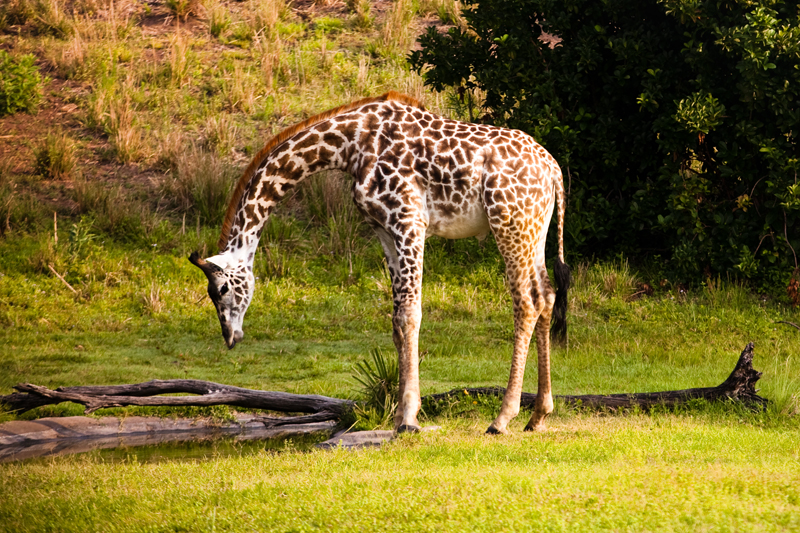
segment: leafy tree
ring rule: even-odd
[[[478,89],[485,94],[482,120],[528,131],[560,161],[569,193],[567,233],[570,249],[587,255],[604,256],[621,253],[665,257],[672,273],[687,281],[726,271],[767,284],[786,283],[797,262],[800,185],[797,181],[800,116],[800,22],[797,3],[768,0],[735,1],[667,0],[483,0],[463,12],[469,28],[451,28],[445,35],[432,28],[420,38],[422,49],[411,54],[411,64],[436,91],[452,86],[463,93]],[[543,31],[561,40],[553,47],[541,39]]]

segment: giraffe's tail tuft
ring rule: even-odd
[[[554,342],[561,345],[566,345],[568,337],[567,320],[566,321],[567,309],[567,293],[569,289],[571,281],[571,271],[569,266],[559,258],[555,260],[554,271],[554,275],[557,286],[556,295],[552,318],[551,335]]]

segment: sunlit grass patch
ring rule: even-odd
[[[793,481],[798,474],[797,443],[792,429],[710,424],[699,421],[664,416],[621,419],[588,417],[558,423],[556,432],[487,438],[471,423],[446,424],[441,431],[404,437],[377,450],[306,452],[289,444],[280,451],[247,449],[240,455],[208,455],[205,459],[149,461],[132,453],[127,461],[106,461],[101,454],[1,466],[6,483],[0,489],[4,522],[18,530],[39,529],[85,530],[98,520],[115,520],[123,529],[134,530],[158,520],[164,526],[198,531],[309,528],[324,526],[328,530],[370,529],[379,522],[382,530],[454,531],[541,528],[554,531],[626,529],[647,530],[738,528],[777,531],[796,528],[800,495]],[[29,496],[57,485],[80,483],[92,488],[45,499]],[[66,523],[59,518],[68,512],[72,518]]]

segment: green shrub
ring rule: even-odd
[[[794,5],[761,0],[745,3],[698,3],[691,0],[617,0],[606,2],[583,0],[484,0],[463,12],[470,29],[451,28],[446,35],[430,29],[420,40],[423,49],[411,54],[411,63],[433,89],[485,94],[482,121],[526,130],[555,156],[562,168],[569,197],[566,225],[567,248],[587,256],[612,257],[618,253],[667,257],[667,268],[675,278],[697,282],[718,272],[753,279],[763,286],[785,284],[796,265],[795,252],[800,246],[800,185],[795,181],[800,163],[797,125],[800,115],[796,102],[800,99],[800,17]],[[559,42],[551,47],[542,34],[557,35]]]
[[[35,64],[35,57],[31,54],[24,55],[18,58],[14,58],[4,50],[0,50],[0,116],[11,114],[20,111],[33,112],[37,109],[42,93],[42,87],[43,80]]]
[[[360,386],[359,392],[365,403],[366,410],[373,411],[377,414],[381,423],[385,423],[394,412],[398,402],[399,380],[398,359],[393,355],[384,355],[378,347],[370,351],[372,363],[366,359],[356,363],[352,377]]]

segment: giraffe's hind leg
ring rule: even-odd
[[[507,433],[509,423],[519,412],[525,366],[531,338],[541,310],[541,306],[537,306],[537,299],[533,296],[538,293],[536,277],[531,275],[527,269],[522,270],[512,259],[506,257],[508,280],[513,301],[514,319],[514,349],[509,380],[499,414],[486,431],[490,434]]]
[[[537,344],[538,366],[538,391],[533,413],[524,431],[541,431],[545,429],[544,419],[553,411],[553,403],[550,373],[550,325],[555,299],[555,292],[552,287],[548,274],[543,263],[536,271],[540,290],[539,305],[541,305],[541,313],[536,324],[535,331]]]

